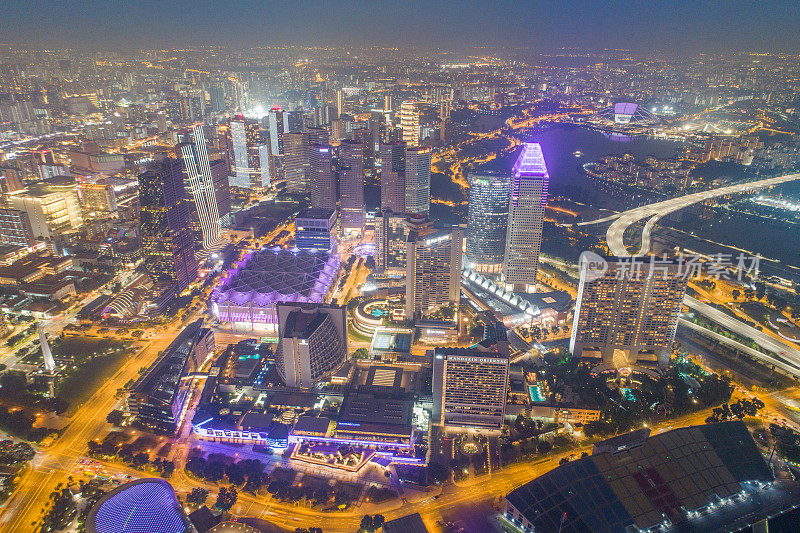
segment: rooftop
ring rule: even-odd
[[[279,301],[286,302],[311,302],[318,303],[322,301],[336,275],[339,264],[338,256],[325,251],[291,250],[276,247],[251,252],[224,275],[220,284],[214,291],[212,300],[217,303],[231,303],[235,305],[245,305],[249,303],[259,306],[265,306]]]
[[[511,492],[506,498],[537,530],[554,531],[561,527],[564,533],[598,531],[606,532],[623,531],[632,526],[645,530],[668,520],[673,524],[686,522],[687,513],[735,496],[751,483],[767,483],[773,480],[772,474],[744,424],[736,421],[674,429],[649,438],[642,432],[633,432],[596,445],[593,455],[560,466]]]

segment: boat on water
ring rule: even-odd
[[[583,154],[580,150],[576,150],[573,154],[576,158],[579,158],[583,156]]]

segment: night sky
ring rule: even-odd
[[[472,46],[524,46],[547,51],[562,46],[629,48],[635,51],[665,50],[670,52],[793,51],[800,49],[800,4],[797,0],[727,1],[689,1],[671,2],[656,0],[602,2],[598,1],[547,2],[527,1],[380,1],[260,1],[234,0],[227,1],[173,0],[169,2],[97,0],[5,0],[0,3],[0,42],[33,46],[75,46],[107,49],[214,44],[241,46],[262,44],[387,45],[456,49]]]

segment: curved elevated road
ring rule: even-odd
[[[758,190],[800,179],[800,172],[757,181],[737,184],[691,194],[676,198],[643,206],[626,211],[614,217],[606,217],[590,223],[597,223],[607,221],[616,218],[609,228],[606,236],[609,248],[611,254],[618,257],[628,257],[632,255],[625,246],[623,238],[626,229],[631,225],[644,219],[648,219],[642,234],[642,247],[635,255],[643,255],[648,253],[650,248],[650,234],[655,224],[661,217],[694,204],[713,198],[726,195]]]
[[[774,358],[749,348],[743,350],[781,368],[792,375],[800,377],[800,350],[787,343],[753,327],[748,324],[686,294],[683,304],[723,327],[745,338],[749,338],[765,350],[774,354]],[[689,327],[690,322],[681,320],[681,324]]]

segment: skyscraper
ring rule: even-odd
[[[681,263],[658,260],[612,258],[605,261],[591,262],[583,255],[580,264],[580,279],[574,316],[570,350],[573,356],[598,363],[604,363],[617,368],[626,368],[637,365],[654,367],[668,364],[687,282],[686,276],[681,274]]]
[[[463,233],[462,229],[435,230],[429,227],[411,230],[408,237],[406,252],[406,293],[405,310],[407,319],[415,319],[425,317],[446,306],[458,305],[460,294]]]
[[[267,176],[269,175],[268,160],[262,156],[262,134],[258,121],[244,118],[241,114],[220,126],[220,134],[224,137],[227,161],[229,169],[230,185],[242,188],[249,188],[260,189],[269,185],[269,179],[264,182],[262,165],[266,165]]]
[[[506,244],[503,266],[503,279],[507,287],[516,291],[535,292],[542,237],[544,210],[546,205],[549,176],[539,143],[526,143],[523,148],[512,170],[511,189]]]
[[[425,217],[419,216],[408,216],[402,213],[395,213],[387,210],[376,214],[375,219],[375,251],[374,258],[376,266],[376,271],[392,276],[406,276],[406,252],[408,236],[413,231],[419,232],[432,228],[432,222]]]
[[[344,363],[348,356],[346,321],[346,308],[321,304],[302,304],[278,303],[277,308],[279,327],[279,341],[275,357],[277,370],[287,386],[309,388],[321,380],[330,376],[332,372]]]
[[[332,148],[326,143],[314,143],[309,146],[309,186],[311,201],[311,206],[317,208],[336,209],[337,200],[336,187],[336,180],[332,168]]]
[[[511,178],[511,172],[485,170],[472,172],[468,175],[469,187],[468,213],[465,254],[471,265],[477,272],[499,273],[502,267],[504,258],[509,214],[509,202]]]
[[[218,242],[221,237],[221,226],[220,213],[217,202],[217,189],[209,160],[205,138],[202,124],[197,124],[192,127],[191,132],[192,143],[182,143],[175,146],[175,151],[181,155],[186,179],[187,189],[194,202],[202,231],[203,248],[206,248]]]
[[[198,265],[195,255],[195,246],[190,223],[189,204],[185,201],[186,195],[181,162],[173,155],[139,176],[140,226],[144,267],[154,280],[170,282],[175,286],[176,292],[180,292],[198,277]]]
[[[415,147],[407,147],[405,155],[405,211],[410,214],[427,216],[430,211],[430,188],[431,166],[431,154],[429,150]]]
[[[308,135],[304,133],[284,133],[284,169],[286,184],[286,191],[293,193],[299,193],[308,191],[309,157],[309,148]]]
[[[405,145],[401,143],[380,144],[381,176],[380,175],[381,194],[381,211],[390,210],[395,213],[405,213]]]
[[[416,103],[412,100],[406,100],[401,104],[400,113],[400,126],[403,136],[403,140],[409,147],[414,147],[419,145],[420,135],[420,127],[419,112]]]
[[[349,140],[343,140],[339,148],[339,168],[340,204],[342,227],[344,231],[360,233],[363,228],[365,216],[364,187],[363,154],[361,143]]]
[[[433,359],[433,378],[432,383],[433,399],[432,422],[441,424],[448,428],[477,428],[499,433],[503,425],[508,386],[509,358],[498,353],[489,353],[476,350],[460,348],[435,348]]]

